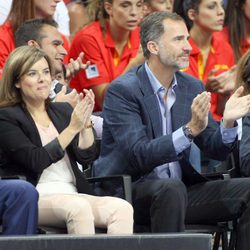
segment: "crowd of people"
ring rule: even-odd
[[[184,232],[186,224],[216,223],[238,218],[236,250],[248,250],[250,230],[250,114],[250,36],[250,0],[182,0],[92,0],[88,1],[36,0],[12,0],[0,7],[0,173],[3,179],[0,183],[0,217],[3,235],[36,234],[39,226],[66,227],[69,234],[95,234],[95,227],[106,228],[108,234],[130,234],[140,231],[140,226],[147,227],[151,233]],[[217,163],[225,160],[240,139],[239,151],[241,178],[208,181],[200,172],[200,158],[207,157],[208,161]],[[83,172],[91,164],[93,175],[100,176],[127,174],[132,177],[132,205],[122,198],[120,184],[104,182],[96,189],[89,185]],[[24,176],[26,180],[11,180],[4,177]],[[101,138],[101,149],[96,146],[96,137]]]

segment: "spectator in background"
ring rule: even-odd
[[[18,28],[21,25],[27,20],[34,18],[48,18],[48,17],[52,18],[54,13],[56,9],[56,5],[62,0],[27,0],[23,1],[17,0],[13,0],[10,12],[4,24],[0,28],[0,80],[1,78],[2,70],[4,66],[6,60],[11,51],[15,48],[14,35],[15,32]],[[67,51],[69,50],[69,44],[66,37],[62,36],[64,42],[64,46]]]
[[[146,16],[151,13],[157,11],[162,11],[173,12],[173,10],[174,0],[145,0],[143,4],[143,15]]]
[[[138,24],[142,16],[143,0],[94,0],[88,3],[89,18],[93,22],[83,28],[77,34],[73,40],[69,54],[69,57],[75,59],[82,50],[85,54],[84,61],[90,61],[91,63],[90,67],[84,71],[80,72],[76,77],[72,79],[70,86],[80,92],[81,92],[83,88],[94,90],[96,101],[95,111],[99,111],[102,110],[103,101],[107,87],[111,81],[131,68],[143,62],[143,57],[139,50],[140,43],[139,38],[139,31]]]
[[[73,1],[67,5],[69,15],[70,19],[70,37],[71,41],[79,30],[80,31],[88,22],[89,24],[89,19],[87,10],[88,0],[75,0],[77,1]]]
[[[5,22],[10,10],[12,2],[12,0],[3,0],[5,1],[0,1],[0,25],[1,25]]]
[[[244,53],[250,49],[250,0],[228,0],[227,3],[226,13],[225,26],[221,33],[222,37],[230,43],[232,47],[236,63]]]
[[[33,185],[25,181],[21,180],[0,180],[0,219],[2,226],[2,235],[31,235],[36,234],[37,230],[38,220],[38,193]]]
[[[223,27],[225,14],[223,7],[223,2],[219,0],[212,1],[208,0],[183,0],[183,11],[187,25],[188,25],[190,34],[190,42],[192,49],[190,56],[190,66],[183,71],[203,81],[208,91],[212,92],[211,101],[211,112],[215,120],[219,122],[222,117],[225,104],[229,97],[231,92],[234,88],[235,67],[233,67],[235,63],[234,60],[233,52],[230,45],[225,40],[219,39],[213,34],[217,31],[221,31]]]
[[[69,25],[70,23],[70,19],[69,15],[68,10],[64,1],[62,1],[57,4],[55,12],[53,16],[54,20],[56,21],[58,25],[58,29],[60,33],[64,35],[69,39],[70,35],[70,29]]]

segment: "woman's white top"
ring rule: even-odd
[[[57,162],[52,164],[43,171],[39,179],[38,183],[36,187],[40,195],[60,193],[68,194],[77,193],[77,190],[75,186],[75,178],[72,170],[70,164],[69,158],[66,152],[63,158]],[[52,122],[51,122],[48,128],[40,125],[36,123],[42,143],[43,146],[47,144],[53,140],[58,136],[58,132]]]

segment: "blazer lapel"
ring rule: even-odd
[[[185,84],[178,76],[178,72],[176,75],[177,82],[177,86],[175,90],[176,98],[176,100],[173,106],[171,111],[172,115],[172,125],[173,131],[174,131],[187,123],[187,121],[191,119],[191,109],[190,104],[188,100],[188,93],[186,92],[191,91],[187,88],[187,84]]]
[[[143,101],[146,107],[146,109],[150,118],[154,135],[155,135],[155,138],[162,136],[162,120],[159,105],[158,100],[152,89],[149,79],[146,72],[144,64],[138,68],[137,73],[139,81],[139,85],[141,90],[143,94]]]

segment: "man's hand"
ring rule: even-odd
[[[70,62],[66,67],[66,78],[69,83],[71,79],[71,78],[75,76],[79,71],[83,69],[87,69],[90,64],[89,60],[86,64],[83,64],[83,60],[84,54],[85,53],[81,52],[76,60],[72,59],[71,57]]]
[[[76,90],[74,88],[70,93],[66,94],[66,90],[67,90],[66,86],[63,86],[61,90],[56,96],[55,101],[58,102],[67,102],[74,108],[77,104],[82,98],[83,94],[78,94]]]
[[[234,122],[238,119],[243,117],[248,113],[250,112],[250,93],[249,95],[241,96],[244,90],[244,87],[242,86],[241,85],[229,99],[226,104],[223,116],[223,124],[225,128],[230,128],[234,126]]]
[[[191,121],[186,125],[191,129],[193,136],[197,136],[199,134],[207,127],[208,121],[208,114],[210,109],[211,103],[210,105],[211,94],[208,92],[204,92],[202,93],[197,95],[194,99],[191,106],[192,116]]]

